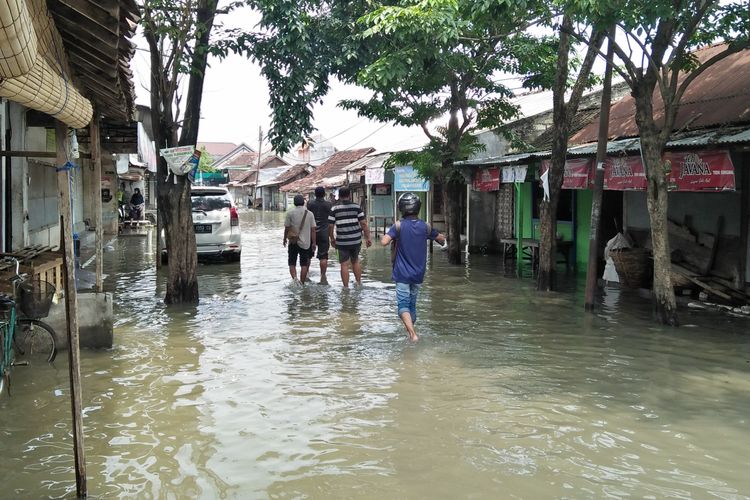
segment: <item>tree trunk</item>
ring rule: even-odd
[[[176,176],[176,183],[165,183],[160,186],[159,194],[160,216],[164,218],[165,239],[168,255],[168,276],[164,302],[168,304],[197,303],[199,298],[197,275],[197,256],[195,235],[193,229],[190,184],[185,176]]]
[[[653,285],[654,314],[657,321],[665,325],[677,326],[676,301],[671,276],[671,255],[668,237],[668,191],[667,186],[668,170],[662,159],[663,145],[660,140],[658,130],[653,120],[652,95],[653,89],[640,89],[636,95],[636,116],[640,134],[642,157],[647,178],[647,206],[649,214],[652,248],[654,262]]]
[[[539,255],[537,285],[537,289],[541,291],[551,291],[556,289],[556,244],[557,210],[560,191],[562,184],[565,158],[563,153],[561,157],[555,158],[553,153],[553,159],[550,165],[548,176],[550,198],[548,202],[541,201],[539,209],[540,218],[539,231]]]
[[[449,263],[459,265],[462,263],[462,253],[460,237],[462,216],[461,211],[461,198],[465,185],[455,180],[450,179],[443,183],[443,194],[445,202],[446,212],[446,220],[448,243],[448,259]]]

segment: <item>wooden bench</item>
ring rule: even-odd
[[[523,253],[525,257],[531,260],[533,267],[537,267],[538,263],[539,249],[540,243],[538,239],[526,238],[522,238],[521,243]],[[558,253],[562,255],[566,267],[566,271],[570,269],[570,252],[573,246],[573,241],[558,241],[556,246]],[[509,252],[513,256],[513,251],[519,242],[514,238],[503,238],[499,240],[502,247],[503,262],[505,261]]]
[[[0,253],[0,257],[12,257],[19,260],[19,274],[26,274],[29,280],[42,280],[51,283],[55,288],[59,297],[63,290],[63,255],[49,247],[39,245],[25,248],[16,252],[8,253]],[[12,295],[13,291],[12,283],[8,280],[15,275],[15,265],[10,262],[2,262],[0,266],[0,293]]]

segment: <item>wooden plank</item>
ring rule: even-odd
[[[94,169],[94,195],[95,229],[96,233],[95,246],[96,265],[95,276],[95,285],[97,292],[103,292],[103,229],[102,212],[101,179],[102,166],[101,165],[101,146],[98,111],[95,107],[93,117],[90,126],[90,130],[92,165]]]
[[[75,261],[73,239],[70,174],[70,170],[60,168],[57,177],[61,234],[61,247],[63,251],[64,265],[64,287],[67,334],[69,345],[68,353],[69,359],[69,369],[71,392],[71,404],[73,424],[74,461],[75,465],[77,494],[79,498],[87,496],[87,487],[81,394],[80,354],[77,293],[75,285]],[[67,144],[67,126],[58,120],[55,127],[56,135],[57,165],[62,168],[67,162],[68,156],[66,148]]]
[[[724,222],[724,216],[720,215],[717,219],[716,231],[714,235],[714,239],[710,247],[710,252],[708,261],[706,262],[706,266],[702,270],[704,274],[708,274],[713,267],[713,266],[718,248],[718,243],[719,243]]]

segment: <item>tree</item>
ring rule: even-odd
[[[211,32],[217,10],[217,0],[145,0],[143,7],[143,20],[144,35],[149,45],[151,66],[151,111],[154,128],[154,139],[157,149],[182,145],[195,145],[197,141],[204,76],[207,67]],[[168,257],[168,271],[165,304],[194,303],[198,301],[197,262],[196,243],[192,220],[190,184],[185,176],[170,176],[165,160],[159,155],[157,169],[158,222],[164,231]],[[181,85],[184,74],[188,76],[184,118],[180,117],[183,93]]]
[[[576,46],[570,39],[575,26],[572,6],[567,6],[563,11],[558,29],[557,54],[552,84],[553,100],[553,137],[550,166],[548,172],[549,199],[540,201],[539,252],[539,264],[537,280],[537,290],[548,291],[554,290],[556,286],[556,247],[557,211],[560,193],[562,188],[571,123],[577,112],[583,92],[591,83],[590,77],[594,62],[604,39],[605,32],[597,27],[590,28],[591,34],[586,40],[588,47],[582,62],[577,66],[571,59],[571,52]],[[575,65],[579,68],[571,89],[571,74],[575,69]],[[569,91],[569,96],[566,103],[566,95]]]
[[[498,75],[523,69],[525,63],[514,57],[513,48],[531,46],[523,31],[547,12],[541,5],[530,2],[459,2],[455,0],[433,0],[403,1],[390,6],[370,3],[343,2],[307,3],[302,6],[269,0],[255,3],[264,15],[262,25],[271,33],[256,40],[254,56],[261,63],[271,91],[271,104],[274,116],[270,137],[275,147],[282,151],[311,128],[309,106],[327,92],[329,75],[372,90],[371,99],[343,101],[341,105],[371,119],[407,126],[420,126],[430,141],[423,151],[395,156],[392,162],[412,162],[423,177],[440,182],[443,187],[448,228],[449,262],[461,263],[460,240],[460,200],[466,182],[454,163],[480,147],[470,133],[478,126],[494,125],[515,115],[517,109],[510,104],[511,93],[499,80]],[[445,120],[442,126],[434,128],[433,122]]]
[[[207,152],[205,147],[200,147],[201,154],[199,162],[198,170],[202,172],[216,172],[216,170],[213,166],[215,162],[214,156]]]
[[[614,50],[621,63],[617,71],[630,87],[636,106],[636,123],[639,130],[643,161],[647,179],[647,204],[651,228],[651,238],[654,261],[654,278],[653,291],[655,316],[662,324],[677,325],[676,301],[671,280],[671,265],[667,221],[668,192],[667,181],[669,171],[662,158],[665,146],[673,130],[681,99],[690,84],[712,65],[730,55],[749,47],[750,11],[747,4],[736,2],[729,3],[709,0],[652,0],[648,2],[625,2],[621,9],[619,26],[627,39],[614,44]],[[705,60],[699,60],[692,50],[718,41],[727,41],[725,49]],[[663,104],[663,117],[657,120],[654,113],[654,103]]]

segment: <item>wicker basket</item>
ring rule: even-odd
[[[647,249],[641,248],[626,248],[618,250],[612,250],[609,254],[615,265],[621,283],[625,286],[631,288],[649,287],[652,276],[652,262],[650,258],[650,253]]]

